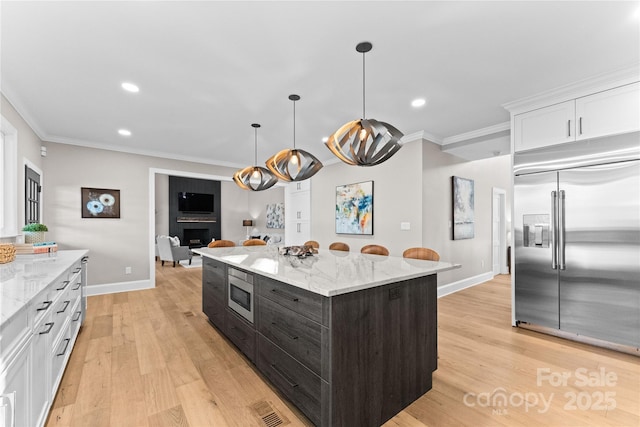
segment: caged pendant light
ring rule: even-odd
[[[284,149],[274,155],[266,161],[266,167],[279,178],[285,181],[300,181],[305,180],[311,177],[323,167],[322,163],[314,156],[310,153],[300,149],[296,149],[295,141],[295,102],[301,99],[299,95],[292,94],[288,97],[293,103],[293,149]]]
[[[277,183],[278,179],[272,172],[265,168],[256,165],[247,167],[238,171],[233,175],[233,179],[238,186],[245,190],[260,191],[270,188]],[[257,130],[261,125],[255,123],[251,125],[255,130],[255,162],[257,165]]]
[[[330,136],[325,144],[334,155],[344,162],[350,165],[367,166],[373,166],[384,162],[396,153],[403,145],[401,139],[403,135],[400,131],[390,124],[372,119],[366,119],[365,110],[365,53],[372,49],[372,44],[368,42],[361,42],[356,47],[357,51],[363,54],[363,118],[346,123]]]

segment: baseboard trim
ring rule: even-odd
[[[471,277],[455,282],[444,285],[437,288],[437,297],[440,298],[454,293],[464,289],[478,285],[487,281],[493,279],[494,275],[492,271],[491,271],[475,276]]]
[[[91,296],[100,295],[123,292],[139,290],[145,289],[149,289],[154,287],[150,280],[140,280],[136,281],[113,283],[93,285],[87,285],[85,289],[87,296]]]

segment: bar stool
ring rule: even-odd
[[[330,250],[341,251],[346,251],[346,252],[350,251],[350,247],[346,243],[340,242],[335,242],[331,244],[330,244],[329,248]]]
[[[266,242],[264,240],[258,239],[249,239],[251,240],[246,240],[243,242],[243,246],[261,246],[266,245]]]
[[[419,259],[424,260],[439,261],[440,257],[438,253],[434,250],[429,248],[417,247],[406,249],[403,253],[403,257],[406,258]]]
[[[363,247],[362,247],[360,252],[364,254],[370,254],[388,256],[389,252],[387,248],[383,246],[379,245],[371,244],[372,245],[367,245]]]
[[[208,246],[209,248],[222,247],[232,247],[236,246],[234,242],[229,240],[217,240],[209,243]]]

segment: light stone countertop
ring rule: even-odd
[[[399,257],[363,254],[356,252],[333,251],[320,249],[318,254],[304,258],[280,255],[276,246],[255,246],[251,247],[207,248],[194,249],[193,252],[254,273],[267,277],[328,297],[438,273],[460,267],[460,264],[410,259]]]
[[[42,291],[62,274],[79,259],[88,254],[88,250],[66,250],[48,254],[18,255],[14,261],[6,264],[0,264],[0,325],[9,319],[16,313],[24,308]]]

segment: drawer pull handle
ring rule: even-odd
[[[293,340],[297,340],[298,338],[298,336],[291,335],[283,328],[274,322],[271,322],[271,324],[274,328],[275,329],[279,331],[283,334],[287,336],[291,339]]]
[[[62,310],[58,311],[57,310],[57,314],[64,313],[68,307],[70,303],[70,302],[71,301],[68,300],[64,301],[64,308]]]
[[[284,292],[280,291],[276,289],[272,289],[271,292],[277,295],[279,295],[291,300],[291,301],[296,302],[300,301],[299,300],[298,298],[290,295]]]
[[[77,311],[76,314],[75,318],[71,320],[75,322],[78,321],[81,316],[82,311]]]
[[[294,382],[278,368],[275,364],[271,364],[271,366],[276,373],[286,381],[291,388],[295,388],[298,387],[298,384]]]
[[[71,282],[69,281],[66,281],[62,282],[63,284],[60,288],[56,288],[56,290],[61,291],[59,290],[64,290],[68,285]]]
[[[79,267],[75,269],[72,274],[75,274],[81,271],[82,269],[83,268]]]
[[[55,355],[58,356],[62,356],[66,353],[70,340],[70,338],[67,338],[63,341],[66,341],[65,346],[62,352]]]
[[[37,309],[36,311],[42,311],[48,309],[49,307],[52,303],[52,301],[45,301],[44,303],[43,301],[43,306]]]
[[[51,323],[45,323],[46,327],[47,325],[48,327],[46,330],[39,333],[40,335],[45,334],[49,334],[52,329],[54,325],[54,322],[49,322]]]
[[[243,340],[243,341],[247,339],[245,335],[237,328],[232,326],[231,328],[230,326],[230,331],[234,331],[234,335],[241,340]]]
[[[73,290],[77,290],[82,286],[82,282],[77,282],[77,286],[71,289]]]

